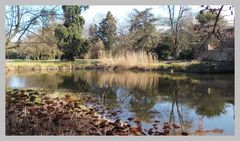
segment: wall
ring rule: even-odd
[[[202,60],[213,61],[221,61],[230,62],[234,62],[234,48],[224,48],[222,49],[218,49],[210,50],[206,51],[205,56],[204,54],[204,59]]]

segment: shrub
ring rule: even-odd
[[[156,53],[158,57],[158,59],[167,59],[170,55],[171,54],[170,50],[170,46],[167,44],[163,43],[159,43],[157,47],[154,49],[154,53]]]
[[[101,40],[97,42],[92,45],[89,50],[85,57],[85,58],[92,59],[97,59],[101,57],[104,49],[104,45],[102,41]]]
[[[186,49],[182,50],[179,54],[179,59],[183,59],[190,60],[194,59],[194,51],[191,49]]]
[[[6,59],[25,59],[25,56],[17,53],[18,52],[12,51],[6,51]]]

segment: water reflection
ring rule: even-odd
[[[87,71],[78,71],[76,72],[33,73],[23,74],[7,74],[6,83],[8,87],[33,87],[57,89],[66,89],[90,94],[98,98],[100,104],[104,105],[111,110],[122,109],[122,114],[118,116],[123,119],[134,116],[145,122],[144,123],[144,127],[149,128],[154,120],[160,120],[160,123],[167,122],[171,124],[178,123],[181,129],[179,130],[172,129],[171,134],[179,134],[180,131],[188,131],[196,135],[213,134],[226,134],[230,135],[234,134],[234,75],[229,74],[225,75],[212,75],[182,74],[173,74],[146,72],[131,72],[127,71],[123,72]]]
[[[9,85],[13,88],[24,88],[26,84],[26,82],[25,78],[21,78],[14,75],[12,76],[11,76],[9,80],[10,80],[9,83]]]

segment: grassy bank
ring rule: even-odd
[[[6,71],[26,71],[57,70],[70,70],[87,69],[91,69],[114,70],[128,70],[151,71],[158,71],[175,72],[179,72],[202,73],[233,73],[234,71],[234,63],[220,62],[210,62],[188,61],[150,61],[149,64],[147,60],[145,63],[137,63],[137,60],[135,59],[134,63],[130,63],[128,62],[127,61],[125,65],[124,62],[120,61],[116,61],[107,59],[81,59],[73,62],[51,61],[23,61],[19,60],[15,61],[14,60],[6,62]]]
[[[81,69],[85,68],[85,67],[93,65],[98,63],[97,60],[92,59],[92,60],[85,59],[83,60],[79,60],[72,62],[66,62],[57,60],[51,61],[53,60],[45,61],[26,61],[20,60],[14,61],[16,60],[7,61],[6,64],[6,71],[27,71],[31,70],[35,71],[48,70],[66,70]]]

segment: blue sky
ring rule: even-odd
[[[110,11],[117,20],[119,23],[123,22],[127,19],[130,12],[135,8],[139,10],[143,10],[146,8],[152,8],[152,10],[151,12],[157,17],[167,17],[168,15],[168,11],[166,6],[154,5],[142,6],[144,5],[109,5],[105,6],[99,5],[92,5],[94,6],[90,6],[88,10],[82,13],[82,14],[84,17],[86,22],[89,23],[98,23],[105,17],[107,12]],[[194,10],[197,11],[199,10],[199,6],[194,6]]]
[[[85,22],[83,35],[86,36],[88,36],[88,31],[89,25],[93,23],[96,24],[100,23],[103,18],[105,18],[106,15],[108,11],[112,11],[111,12],[116,19],[117,21],[117,25],[121,25],[126,24],[126,23],[129,13],[131,13],[134,8],[138,9],[139,10],[143,10],[146,8],[152,8],[152,10],[151,12],[157,17],[167,17],[169,16],[168,12],[167,5],[146,5],[148,6],[142,5],[90,5],[88,10],[82,12],[82,16],[83,16],[86,22]],[[226,19],[230,22],[232,22],[234,16],[228,16],[226,15],[230,15],[230,11],[228,10],[229,6],[225,5],[227,6],[224,6],[224,10],[227,10],[222,12],[222,14],[226,16]],[[204,9],[199,5],[188,5],[189,9],[190,7],[193,14],[197,14],[201,9]],[[164,29],[168,29],[170,27],[164,26],[158,26],[158,28]],[[216,5],[217,6],[209,6],[212,8],[221,7]],[[179,12],[177,11],[179,7],[180,6],[176,6],[176,12]]]
[[[86,22],[89,23],[98,23],[100,22],[102,18],[104,18],[107,12],[109,11],[113,12],[112,13],[116,18],[118,22],[121,22],[127,19],[129,13],[135,8],[139,10],[143,10],[146,8],[152,8],[152,13],[153,13],[158,17],[168,17],[168,10],[166,6],[162,5],[150,5],[146,6],[142,5],[90,5],[90,7],[86,12],[85,10],[82,14],[84,17]],[[191,8],[193,13],[199,12],[202,9],[200,5],[188,5],[190,6],[187,6]],[[230,15],[230,11],[228,9],[228,6],[225,6],[224,10],[228,10],[229,11],[223,11],[223,15]],[[233,16],[227,16],[225,17],[229,20],[233,20]],[[210,6],[213,7],[220,7],[218,6]]]
[[[83,12],[82,11],[82,16],[83,16],[86,22],[84,26],[84,35],[88,35],[88,29],[89,25],[93,23],[98,24],[106,15],[108,11],[112,11],[111,12],[116,19],[118,25],[122,25],[126,24],[127,18],[130,16],[128,16],[132,11],[135,8],[139,10],[143,10],[146,8],[152,8],[152,10],[151,12],[157,17],[167,17],[169,16],[168,13],[167,5],[90,5],[89,9]],[[228,16],[230,15],[230,11],[228,10],[229,6],[226,5],[224,9],[223,13],[222,13],[229,22],[232,22],[234,16]],[[188,5],[189,9],[190,7],[193,14],[198,12],[202,9],[200,5]],[[27,5],[31,8],[32,7],[34,7],[36,10],[44,6],[38,5]],[[60,5],[59,8],[59,14],[63,13],[62,12]],[[221,7],[219,6],[211,6],[212,8],[215,7]],[[27,21],[29,17],[26,17],[26,19]],[[50,5],[48,6],[52,6],[54,5]]]

